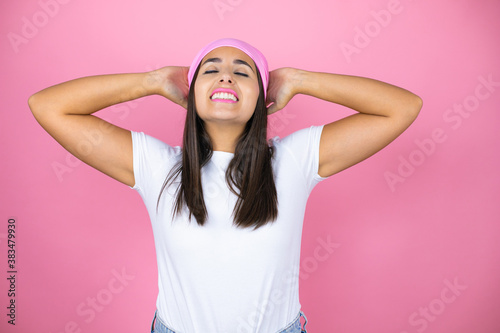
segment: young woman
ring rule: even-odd
[[[269,72],[265,57],[251,45],[237,39],[220,39],[209,44],[198,53],[190,67],[165,67],[151,72],[97,76],[81,78],[47,88],[30,97],[29,106],[40,125],[66,149],[82,161],[136,190],[142,196],[150,216],[157,250],[159,294],[151,332],[236,332],[295,333],[306,332],[299,317],[307,321],[299,303],[299,271],[302,225],[307,198],[317,183],[365,159],[383,148],[398,136],[414,121],[422,106],[421,98],[408,91],[373,79],[288,68],[282,68]],[[91,114],[108,106],[157,93],[187,109],[182,147],[173,147],[143,133],[129,131],[110,124]],[[277,137],[267,140],[267,115],[283,109],[295,94],[304,94],[349,107],[359,113],[328,124],[301,129],[281,139]],[[103,140],[89,140],[98,136]]]

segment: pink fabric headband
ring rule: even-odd
[[[188,81],[190,86],[195,73],[195,72],[202,59],[210,52],[216,48],[225,46],[232,47],[239,49],[244,52],[254,61],[257,68],[261,76],[263,84],[264,92],[264,97],[266,97],[269,77],[268,65],[266,59],[262,53],[258,50],[249,44],[240,40],[229,38],[224,38],[213,41],[200,50],[194,59],[189,69],[188,74]]]

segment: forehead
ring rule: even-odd
[[[256,70],[256,67],[251,57],[244,52],[237,48],[224,46],[225,47],[220,47],[215,49],[211,51],[201,60],[202,65],[206,59],[213,58],[220,58],[223,62],[227,62],[227,61],[231,62],[236,59],[244,60],[251,65],[254,70]]]

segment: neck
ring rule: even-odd
[[[214,151],[220,151],[232,153],[234,154],[236,146],[237,140],[243,131],[244,127],[240,126],[233,126],[225,125],[210,123],[205,123],[205,128],[207,132],[210,137]]]

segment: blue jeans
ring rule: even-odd
[[[306,327],[307,319],[304,313],[301,310],[292,323],[288,325],[285,329],[276,333],[307,333]],[[151,333],[174,333],[176,332],[170,329],[157,317],[156,311],[151,326]],[[304,317],[304,326],[302,327],[300,320],[300,317]]]

